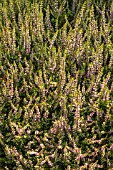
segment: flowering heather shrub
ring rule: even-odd
[[[109,0],[106,4],[105,0],[97,1],[95,0],[91,1],[75,0],[71,1],[67,0],[31,0],[2,0],[1,5],[1,36],[0,77],[0,170],[44,170],[48,169],[55,170],[109,170],[113,169],[113,1]]]

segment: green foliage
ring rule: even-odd
[[[112,0],[107,1],[101,0],[86,1],[80,0],[73,1],[67,0],[31,0],[1,0],[1,36],[0,75],[0,169],[19,170],[25,169],[34,170],[53,169],[51,170],[73,169],[113,169],[113,115],[113,48],[113,4]]]

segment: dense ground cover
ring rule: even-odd
[[[0,63],[0,170],[44,170],[48,169],[55,170],[111,170],[113,167],[113,0],[107,2],[104,0],[99,1],[94,0],[90,1],[86,0],[75,0],[71,1],[67,0],[2,0],[0,5],[1,7],[1,34],[1,42],[0,46],[1,50]]]

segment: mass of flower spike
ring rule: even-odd
[[[113,1],[97,0],[22,0],[1,0],[1,5],[0,35],[1,39],[0,48],[0,170],[100,170],[113,170]]]

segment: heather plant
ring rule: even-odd
[[[71,1],[65,0],[39,0],[14,0],[1,0],[1,36],[0,75],[0,170],[10,169],[13,170],[39,170],[51,169],[54,170],[86,170],[84,169],[95,170],[99,169],[110,170],[113,168],[113,92],[113,2],[110,0],[107,4],[105,0],[99,1],[94,0],[92,1],[75,0]]]

